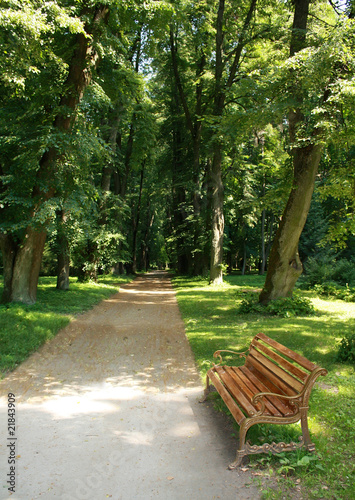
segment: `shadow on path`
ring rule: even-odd
[[[256,488],[246,485],[250,478],[249,474],[225,469],[235,455],[235,444],[223,426],[224,418],[207,405],[198,404],[203,388],[197,373],[169,276],[165,273],[150,273],[120,288],[120,292],[80,316],[0,383],[0,435],[5,437],[0,441],[0,498],[22,500],[38,499],[95,500],[110,498],[117,500],[169,500],[256,499],[260,497]],[[16,395],[16,493],[8,493],[7,395],[10,391]]]

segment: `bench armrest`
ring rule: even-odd
[[[266,396],[272,396],[288,400],[293,406],[298,407],[308,404],[308,399],[312,388],[316,380],[320,375],[325,376],[328,370],[318,367],[310,374],[302,390],[298,393],[292,396],[270,392],[261,392],[254,395],[252,399],[252,403],[254,406],[259,403],[261,404],[261,408],[257,414],[258,416],[264,413],[265,407],[265,403],[262,399]]]
[[[214,358],[219,358],[219,362],[218,365],[223,362],[223,360],[221,354],[222,353],[229,353],[233,354],[237,356],[246,358],[246,357],[249,352],[249,350],[242,352],[238,352],[230,350],[217,350],[213,355]]]
[[[290,401],[297,400],[302,397],[305,391],[305,387],[301,392],[296,394],[293,396],[289,396],[281,394],[270,392],[261,392],[254,395],[252,399],[252,404],[255,405],[259,403],[263,404],[263,402],[261,401],[263,397],[270,396],[274,396],[274,397],[286,399]]]

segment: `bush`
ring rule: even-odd
[[[346,362],[351,362],[349,363],[355,364],[355,333],[350,333],[340,341],[339,349],[335,360],[343,363]]]
[[[311,257],[306,260],[305,266],[305,273],[302,277],[302,283],[307,287],[312,287],[317,284],[322,284],[326,282],[332,281],[332,277],[334,273],[335,265],[335,260],[331,259],[318,259]]]
[[[334,272],[332,278],[333,280],[341,285],[346,286],[346,285],[355,286],[355,261],[350,261],[346,259],[341,259],[336,262]]]
[[[318,295],[327,297],[334,297],[343,300],[347,302],[355,302],[355,288],[349,288],[349,286],[340,286],[336,283],[332,282],[327,282],[323,284],[318,284],[314,286],[314,289]]]
[[[347,286],[345,285],[355,286],[355,263],[346,259],[335,260],[334,257],[319,259],[310,257],[305,264],[305,273],[302,277],[301,282],[305,288],[317,285],[323,285],[326,283],[332,283],[336,285]]]
[[[313,305],[309,299],[298,296],[277,299],[270,302],[265,306],[260,304],[258,301],[258,295],[252,293],[243,299],[238,309],[238,313],[242,314],[253,313],[258,313],[270,315],[275,315],[283,317],[289,317],[313,315],[316,313]]]

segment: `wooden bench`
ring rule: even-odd
[[[316,365],[300,355],[261,333],[260,333],[254,337],[248,350],[242,353],[226,350],[219,350],[214,353],[214,357],[220,360],[218,364],[214,364],[207,374],[204,402],[210,390],[210,383],[214,386],[223,399],[239,426],[239,445],[236,459],[228,468],[233,469],[240,465],[244,456],[251,454],[267,452],[277,453],[294,450],[303,447],[311,451],[315,451],[315,446],[311,441],[307,424],[308,401],[312,388],[318,376],[327,374],[326,370]],[[261,423],[284,424],[294,423],[301,420],[302,435],[299,443],[266,443],[262,446],[252,445],[246,441],[246,435],[249,428],[254,425]],[[245,364],[239,367],[223,365],[221,352],[233,353],[245,358]]]

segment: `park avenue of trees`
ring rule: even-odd
[[[35,303],[39,273],[57,274],[57,288],[68,289],[70,272],[80,279],[93,279],[102,272],[133,272],[167,264],[182,274],[209,274],[211,283],[221,283],[224,271],[256,269],[267,277],[259,301],[264,304],[278,298],[290,296],[306,262],[353,262],[355,246],[355,5],[354,0],[146,0],[20,0],[2,0],[0,10],[0,245],[4,286],[2,302]]]

